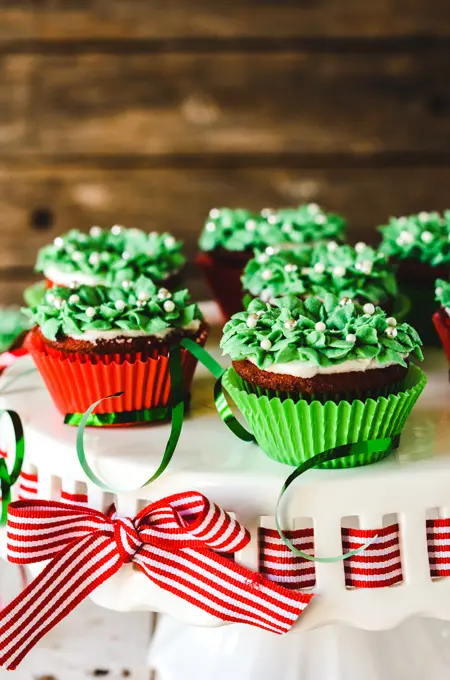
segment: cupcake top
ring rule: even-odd
[[[411,258],[433,266],[450,263],[450,211],[445,211],[442,215],[437,212],[423,212],[407,217],[391,218],[388,224],[379,227],[382,237],[380,250],[390,257],[401,260]]]
[[[36,268],[57,285],[119,285],[124,281],[134,281],[142,274],[158,282],[163,282],[171,276],[177,273],[184,264],[185,258],[181,252],[182,243],[169,234],[153,232],[148,234],[138,229],[129,229],[116,225],[107,230],[94,225],[87,235],[77,230],[72,230],[62,236],[57,237],[51,245],[46,246],[39,251]]]
[[[209,251],[220,248],[230,251],[244,251],[274,245],[285,245],[316,242],[333,238],[342,239],[344,234],[346,224],[343,218],[337,215],[325,213],[320,207],[313,203],[290,209],[274,210],[266,209],[257,214],[243,209],[233,210],[225,208],[219,209],[211,209],[199,241],[200,248],[204,251]]]
[[[170,293],[167,289],[158,287],[151,279],[142,276],[135,282],[119,287],[98,287],[82,286],[75,290],[59,287],[49,289],[38,306],[25,311],[31,319],[33,324],[38,326],[43,336],[51,341],[62,340],[66,337],[95,343],[100,340],[114,340],[121,337],[129,338],[144,336],[163,338],[178,329],[197,331],[201,324],[202,316],[197,304],[191,303],[187,289]]]
[[[267,304],[258,299],[252,300],[247,311],[235,314],[225,326],[221,343],[223,353],[229,355],[233,361],[248,360],[264,370],[307,378],[319,373],[331,373],[361,371],[397,364],[405,366],[407,357],[422,359],[421,341],[417,333],[409,324],[397,322],[393,317],[388,317],[384,311],[370,303],[363,305],[340,301],[335,295],[326,294],[323,300],[316,297],[307,297],[304,301],[293,295],[275,299],[272,304]]]
[[[447,311],[450,310],[450,281],[446,281],[439,279],[436,282],[435,292],[436,296],[435,299],[440,303],[441,307],[445,308]]]
[[[359,301],[381,303],[397,295],[397,286],[394,273],[385,255],[362,242],[353,247],[349,245],[339,245],[334,240],[324,244],[320,244],[313,247],[301,246],[291,250],[271,249],[258,253],[246,266],[242,280],[244,289],[266,301],[288,293],[299,295],[307,293],[323,298],[328,291],[340,297],[355,298]]]

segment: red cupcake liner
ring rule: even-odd
[[[243,310],[243,291],[241,281],[241,277],[246,264],[252,255],[246,253],[230,254],[228,259],[226,255],[218,257],[213,254],[203,252],[198,254],[195,261],[197,266],[205,277],[213,295],[220,308],[225,319],[229,319],[234,314]]]
[[[151,356],[140,352],[110,355],[97,355],[74,352],[66,353],[53,349],[44,343],[31,332],[26,339],[27,348],[58,410],[64,415],[85,412],[92,403],[109,395],[123,391],[123,395],[106,400],[95,409],[95,414],[120,413],[164,408],[170,405],[171,388],[168,351],[155,351]],[[181,349],[181,364],[184,389],[187,397],[198,361],[188,350]],[[202,346],[206,343],[207,332],[205,331],[195,341]]]
[[[433,314],[433,322],[442,343],[447,359],[450,365],[450,318],[446,311],[442,308]]]

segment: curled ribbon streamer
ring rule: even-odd
[[[364,442],[358,442],[335,447],[320,453],[314,456],[297,467],[289,476],[283,485],[277,501],[275,520],[277,531],[283,543],[296,555],[306,560],[327,563],[342,561],[350,558],[362,552],[370,546],[378,537],[377,534],[363,545],[354,550],[338,556],[332,557],[322,557],[312,556],[296,548],[290,540],[286,537],[281,528],[279,518],[280,503],[285,493],[292,483],[302,474],[308,470],[328,461],[344,458],[350,455],[357,455],[375,453],[387,452],[397,447],[399,442],[399,436],[380,439],[368,440]]]
[[[180,346],[175,346],[169,352],[169,367],[171,383],[171,431],[161,462],[154,474],[137,489],[119,489],[110,487],[95,474],[88,463],[84,447],[84,436],[85,428],[89,421],[95,408],[106,399],[121,396],[122,392],[107,396],[93,403],[82,416],[77,432],[76,443],[76,450],[79,462],[86,476],[95,484],[106,491],[114,493],[128,493],[147,486],[161,476],[171,461],[181,434],[183,423],[185,405],[184,401]]]
[[[249,543],[250,535],[244,527],[227,513],[198,492],[194,491],[171,496],[149,505],[134,518],[122,517],[114,513],[108,516],[96,510],[52,501],[21,501],[10,504],[7,537],[8,561],[18,564],[29,564],[49,560],[39,575],[8,605],[0,612],[0,664],[11,670],[15,669],[41,638],[99,586],[119,571],[125,563],[131,563],[156,585],[221,620],[249,624],[277,634],[287,633],[311,600],[314,594],[290,590],[277,584],[217,553],[236,553]]]
[[[293,553],[306,560],[326,563],[345,560],[362,552],[370,546],[378,537],[375,536],[359,548],[341,555],[332,557],[322,557],[312,556],[302,551],[298,550],[282,531],[279,520],[279,509],[281,500],[292,482],[305,472],[323,463],[356,454],[386,452],[398,446],[399,436],[391,438],[377,439],[339,446],[320,453],[310,458],[295,469],[284,483],[277,502],[275,518],[276,527],[282,541]],[[222,385],[222,377],[225,371],[207,351],[199,347],[189,339],[184,339],[181,344],[187,349],[193,353],[201,362],[217,379],[214,389],[215,404],[219,414],[226,425],[237,437],[245,441],[256,441],[254,435],[245,429],[233,415],[224,395]]]
[[[7,414],[9,417],[13,426],[15,438],[15,451],[13,467],[10,474],[6,461],[0,457],[0,478],[1,500],[1,504],[0,527],[6,524],[8,513],[8,507],[11,501],[11,489],[18,480],[22,469],[24,458],[24,434],[21,420],[17,412],[9,410],[0,410],[0,415]]]
[[[240,439],[247,442],[254,442],[255,438],[253,434],[244,428],[234,415],[231,410],[225,397],[222,385],[222,379],[225,369],[202,347],[187,337],[181,341],[182,346],[193,354],[217,380],[214,386],[214,397],[216,408],[225,425]]]

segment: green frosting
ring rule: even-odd
[[[435,289],[436,297],[435,299],[439,302],[441,306],[447,309],[450,309],[450,281],[446,281],[440,279],[436,280]]]
[[[5,352],[11,347],[20,334],[29,329],[30,324],[27,318],[20,309],[13,307],[2,307],[0,310],[0,352]]]
[[[53,244],[46,246],[39,251],[36,270],[45,273],[52,266],[66,274],[83,274],[95,277],[97,285],[120,285],[124,280],[134,281],[142,274],[158,282],[162,282],[181,268],[185,262],[185,256],[181,253],[182,243],[169,234],[153,232],[149,234],[137,229],[127,229],[116,225],[110,230],[92,227],[88,235],[73,229],[63,236],[55,238]]]
[[[262,370],[274,364],[299,361],[322,366],[336,365],[348,360],[363,359],[372,359],[381,365],[391,362],[405,366],[405,356],[422,359],[421,341],[416,331],[407,323],[398,324],[382,310],[368,303],[364,307],[353,303],[341,304],[336,296],[327,293],[322,300],[316,297],[307,297],[304,301],[293,295],[275,299],[271,305],[256,299],[251,302],[247,311],[235,314],[225,326],[221,343],[223,353],[230,356],[232,360],[250,359]]]
[[[55,340],[65,336],[78,336],[87,331],[123,330],[125,336],[127,331],[143,331],[150,335],[169,329],[183,328],[196,319],[201,320],[202,316],[197,304],[190,303],[188,290],[181,290],[171,293],[163,288],[158,288],[152,280],[142,276],[134,284],[118,287],[99,287],[81,286],[74,290],[61,287],[55,287],[47,291],[43,300],[37,307],[24,310],[31,319],[32,323],[39,326],[44,336],[50,340]]]
[[[283,209],[276,211],[266,209],[257,214],[243,209],[233,210],[225,208],[211,210],[199,240],[200,248],[205,251],[209,251],[219,248],[231,251],[242,251],[282,244],[300,244],[332,239],[343,240],[346,224],[343,218],[337,215],[325,212],[315,204],[307,204],[295,208]]]
[[[354,247],[347,245],[338,245],[335,241],[310,247],[303,246],[290,250],[283,250],[256,252],[255,257],[246,266],[242,280],[244,289],[255,296],[261,296],[264,301],[289,293],[300,295],[307,294],[316,295],[322,298],[328,291],[340,297],[349,297],[363,302],[370,301],[380,304],[397,295],[397,286],[394,273],[384,254],[361,242]]]
[[[379,227],[382,237],[382,243],[379,249],[388,256],[401,260],[409,258],[415,259],[433,266],[450,263],[450,211],[445,211],[442,215],[437,212],[421,213],[407,217],[391,218],[388,224]]]

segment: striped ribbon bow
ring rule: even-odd
[[[138,567],[157,585],[224,621],[247,623],[279,634],[287,632],[309,602],[312,595],[288,590],[218,554],[230,554],[242,549],[251,540],[248,531],[229,515],[198,492],[189,492],[168,497],[146,507],[134,519],[122,517],[113,512],[110,516],[89,508],[52,501],[18,501],[10,505],[7,532],[8,560],[15,563],[26,564],[51,560],[29,586],[0,613],[0,664],[13,670],[39,640],[96,588],[118,571],[124,563],[131,562]]]

